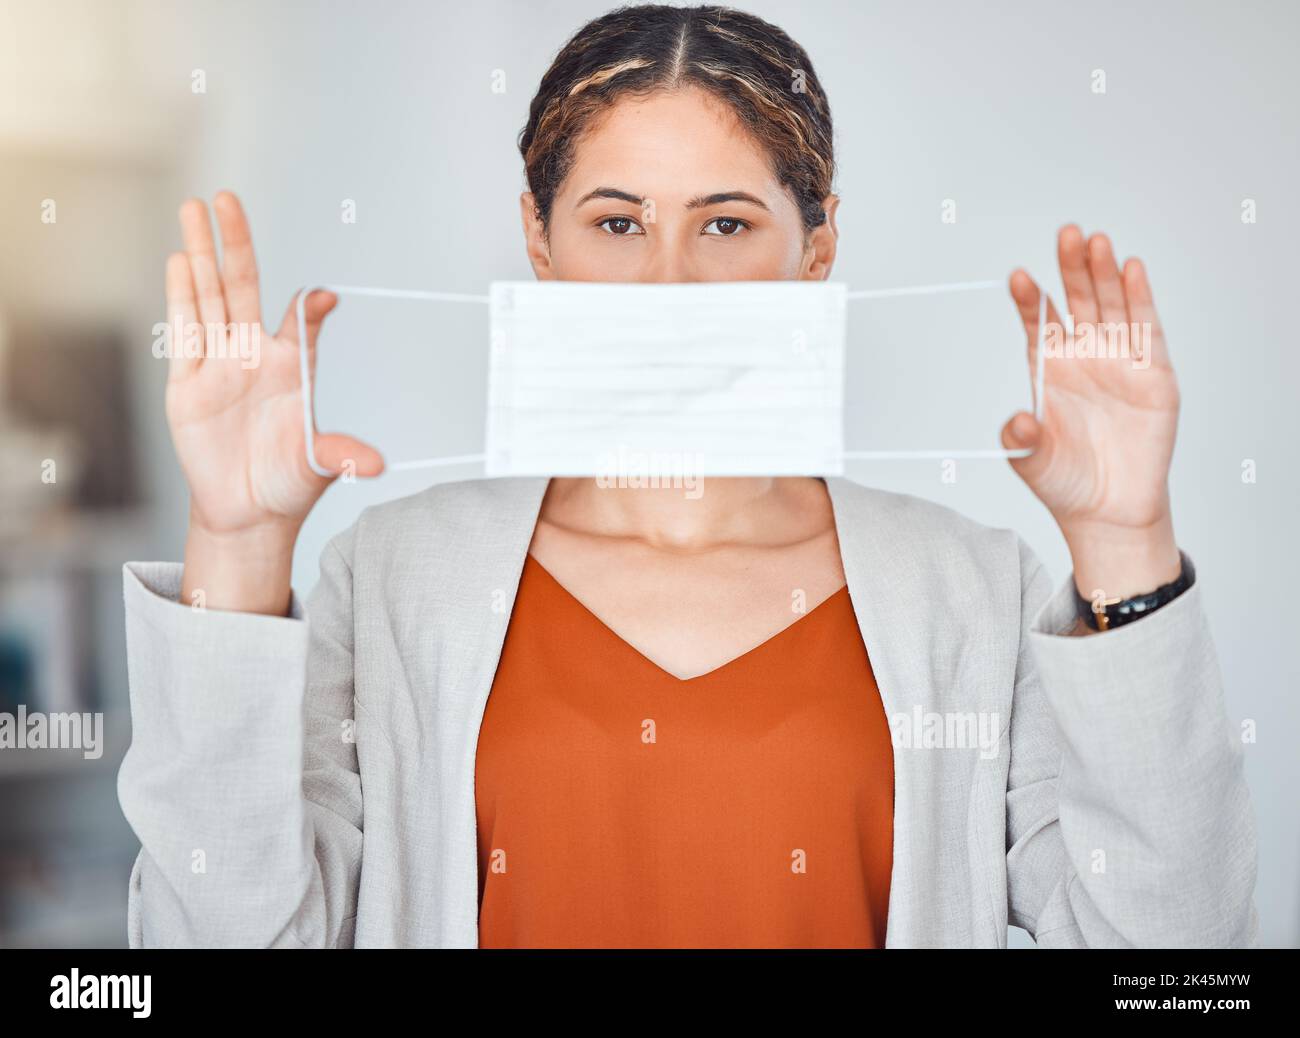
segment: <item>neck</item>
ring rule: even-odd
[[[729,544],[761,544],[776,540],[801,539],[823,524],[829,504],[822,480],[809,478],[735,477],[705,479],[692,493],[680,488],[603,488],[592,478],[552,478],[543,508],[549,522],[567,528],[610,537],[639,540],[656,549],[687,554]]]

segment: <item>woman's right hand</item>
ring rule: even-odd
[[[303,520],[333,479],[346,470],[361,476],[379,475],[384,466],[376,450],[345,435],[315,434],[316,461],[335,475],[319,476],[308,465],[305,454],[296,301],[291,300],[279,331],[272,337],[262,330],[257,266],[246,217],[236,196],[222,191],[213,201],[223,245],[220,267],[206,204],[193,198],[179,209],[185,251],[169,256],[166,273],[168,319],[173,338],[165,407],[173,442],[191,494],[190,519],[182,594],[185,603],[220,609],[283,614],[288,604],[293,545]],[[313,292],[304,304],[310,362],[314,371],[316,343],[322,321],[338,301],[332,293]],[[176,328],[191,329],[196,322],[204,327],[206,348],[202,357],[185,357],[184,341],[175,341]],[[240,343],[260,345],[241,354]]]

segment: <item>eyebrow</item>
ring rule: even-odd
[[[686,209],[691,210],[729,202],[744,202],[769,211],[769,207],[757,197],[742,191],[726,191],[703,196],[698,196],[687,202]],[[585,195],[576,203],[575,209],[595,199],[611,199],[624,201],[639,206],[645,204],[643,198],[630,192],[610,187],[599,187]]]

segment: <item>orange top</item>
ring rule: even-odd
[[[672,676],[620,638],[528,555],[478,740],[476,774],[480,898],[479,947],[883,947],[892,861],[893,761],[887,721],[846,587],[767,641],[709,673],[685,681]]]

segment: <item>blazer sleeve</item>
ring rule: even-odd
[[[1022,635],[1012,710],[1007,806],[1008,917],[1045,947],[1234,947],[1255,945],[1259,926],[1253,900],[1256,865],[1255,824],[1243,772],[1243,748],[1226,715],[1220,671],[1203,610],[1200,581],[1153,614],[1112,631],[1080,637],[1061,634],[1074,622],[1073,573],[1054,595],[1042,564],[1021,541]]]
[[[304,610],[295,597],[288,617],[196,610],[178,602],[182,566],[176,563],[128,563],[124,568],[132,742],[118,774],[121,808],[142,844],[129,879],[128,936],[130,947],[336,947],[352,945],[362,850],[362,794],[353,729],[352,598],[350,532],[333,540],[322,553],[320,581]]]

